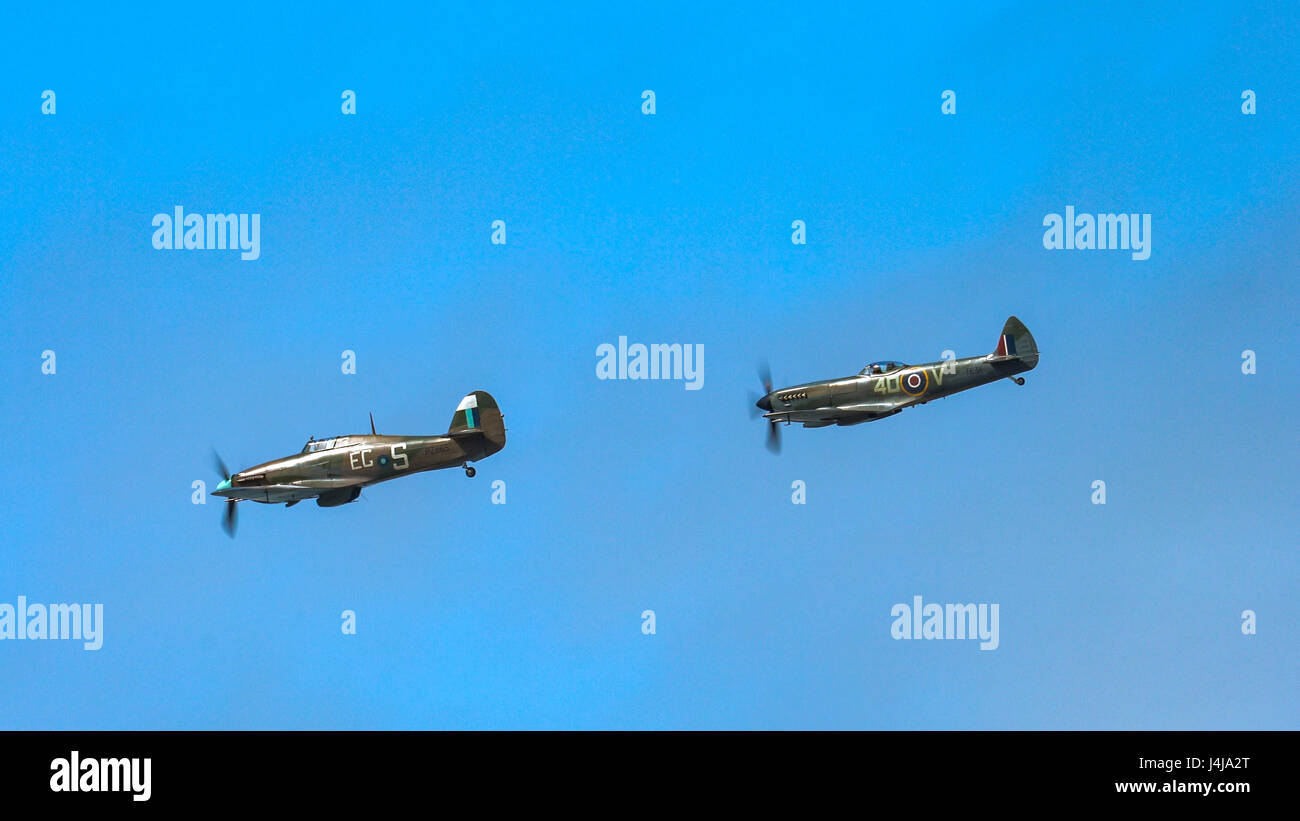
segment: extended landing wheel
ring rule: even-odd
[[[464,467],[467,478],[472,478],[476,475],[476,471],[474,467],[467,465]]]
[[[1017,385],[1022,386],[1025,384],[1025,379],[1022,377],[1014,377],[1014,381]]]

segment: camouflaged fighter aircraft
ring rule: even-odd
[[[357,500],[363,487],[423,471],[462,467],[469,478],[477,471],[468,463],[483,459],[503,449],[506,438],[503,417],[494,399],[485,391],[475,391],[461,399],[446,435],[410,436],[377,435],[371,414],[371,434],[343,436],[319,440],[311,438],[297,455],[277,459],[230,475],[220,457],[216,456],[217,467],[223,479],[213,494],[227,498],[223,526],[233,538],[236,522],[236,504],[241,501],[291,505],[313,497],[320,507],[334,507]]]
[[[942,361],[916,366],[890,361],[872,363],[854,376],[808,383],[773,391],[770,373],[764,368],[760,374],[766,394],[755,403],[769,422],[768,448],[779,452],[780,441],[778,424],[798,422],[807,428],[835,425],[854,425],[887,417],[907,408],[1005,378],[1023,386],[1025,379],[1016,375],[1032,369],[1038,364],[1039,354],[1035,341],[1024,324],[1014,316],[1007,319],[994,352],[989,355]]]

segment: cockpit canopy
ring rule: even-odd
[[[861,371],[859,375],[872,375],[885,374],[908,367],[904,363],[892,361],[880,361],[869,364]]]
[[[301,453],[312,453],[337,447],[345,446],[351,442],[350,437],[335,437],[318,440],[311,438],[304,446]]]

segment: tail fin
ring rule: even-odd
[[[1025,325],[1016,316],[1011,316],[1006,320],[993,355],[994,358],[1019,358],[1030,370],[1037,365],[1039,356],[1038,349],[1035,341]]]
[[[491,453],[500,450],[505,445],[505,429],[502,415],[493,397],[485,391],[473,391],[462,399],[453,416],[448,433],[453,434],[470,432],[481,433],[493,446]]]

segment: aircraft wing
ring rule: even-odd
[[[911,404],[911,402],[889,401],[875,401],[873,402],[862,402],[838,406],[836,410],[843,413],[874,413],[881,414],[888,413]]]
[[[810,409],[788,410],[771,411],[763,414],[764,418],[774,422],[793,422],[816,421],[828,418],[833,418],[838,409],[834,407],[822,407],[824,408]]]
[[[322,489],[309,487],[299,484],[276,484],[272,485],[238,486],[223,490],[216,494],[229,499],[242,500],[251,500],[265,502],[287,502],[313,498],[323,493]]]
[[[291,483],[291,485],[323,492],[335,489],[349,487],[363,483],[365,479],[359,476],[348,477],[308,478]]]
[[[364,484],[364,479],[360,477],[331,477],[306,479],[291,483],[264,485],[234,486],[215,493],[228,499],[249,500],[275,503],[296,501],[313,498],[330,491]]]

